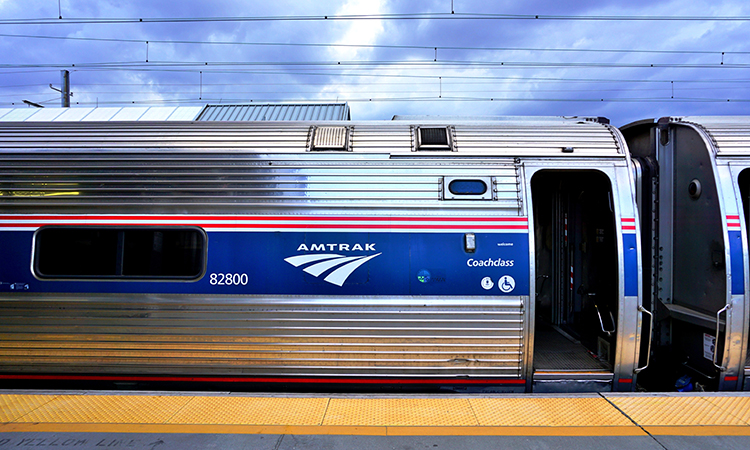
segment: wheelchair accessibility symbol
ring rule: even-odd
[[[499,279],[498,284],[499,289],[504,293],[509,293],[514,290],[515,286],[515,281],[510,275],[505,275]]]

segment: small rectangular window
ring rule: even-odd
[[[144,227],[79,227],[53,226],[41,228],[35,235],[34,269],[37,276],[43,279],[108,279],[112,280],[133,279],[165,279],[194,280],[200,278],[205,271],[206,251],[206,235],[201,229],[193,227],[160,228]]]

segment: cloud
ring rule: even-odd
[[[216,102],[331,100],[349,101],[355,119],[388,119],[395,114],[510,115],[580,115],[609,116],[615,124],[658,115],[743,113],[750,98],[750,77],[744,77],[750,49],[750,21],[650,21],[626,20],[635,16],[749,16],[750,6],[740,1],[647,2],[583,1],[572,3],[531,0],[526,2],[454,0],[455,15],[450,15],[450,3],[443,0],[414,2],[377,0],[319,2],[286,0],[247,4],[230,1],[169,3],[138,0],[125,2],[83,0],[61,3],[64,18],[237,18],[293,16],[297,19],[330,16],[327,20],[202,21],[182,23],[69,23],[57,21],[57,4],[46,2],[0,2],[0,18],[48,18],[51,23],[3,25],[2,34],[131,40],[136,42],[0,37],[0,107],[19,106],[22,99],[58,104],[49,84],[59,85],[60,69],[70,69],[75,102],[107,104],[157,104],[194,105]],[[536,16],[542,19],[462,19],[468,13]],[[444,18],[389,20],[384,15],[440,13]],[[552,16],[618,16],[621,20],[546,20]],[[371,20],[339,20],[335,17],[370,15],[382,16]],[[341,44],[375,45],[379,47],[346,47]],[[254,45],[262,42],[288,45]]]

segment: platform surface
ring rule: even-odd
[[[459,396],[407,395],[308,395],[172,392],[0,391],[0,450],[7,448],[148,449],[152,450],[220,448],[267,449],[326,449],[349,448],[364,449],[469,448],[479,450],[501,448],[532,448],[673,449],[750,448],[750,393],[710,394],[610,394]]]

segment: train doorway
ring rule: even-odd
[[[531,180],[535,241],[536,286],[533,364],[533,388],[535,392],[556,391],[603,391],[612,389],[618,314],[618,260],[614,209],[611,182],[605,174],[595,171],[539,171]]]

